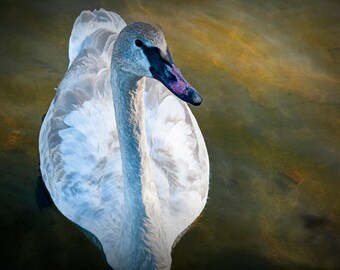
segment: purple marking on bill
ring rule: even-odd
[[[178,94],[181,95],[186,95],[189,93],[189,89],[192,88],[193,88],[183,77],[180,71],[176,66],[172,65],[171,68],[171,73],[176,77],[177,81],[175,82],[170,82],[169,84],[172,90]]]

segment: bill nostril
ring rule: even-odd
[[[176,76],[175,75],[170,73],[170,80],[176,82],[178,81]]]

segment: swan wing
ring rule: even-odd
[[[203,137],[195,119],[190,109],[186,103],[177,98],[171,93],[160,83],[153,79],[147,79],[145,94],[146,126],[148,144],[153,166],[153,171],[158,194],[160,200],[168,237],[169,243],[173,243],[178,236],[197,218],[203,209],[207,199],[209,180],[209,163],[207,150]]]
[[[112,34],[117,34],[127,25],[124,21],[117,13],[113,12],[109,12],[103,9],[91,11],[82,11],[76,20],[74,24],[69,42],[69,66],[73,63],[74,59],[78,56],[80,52],[87,48],[95,48],[103,53],[104,53],[103,58],[110,62],[112,58],[108,57],[112,50],[108,50],[104,45],[113,45],[107,42],[108,36]],[[96,32],[100,32],[96,35],[91,35]],[[107,34],[99,35],[104,32]]]
[[[114,239],[113,233],[119,225],[119,214],[122,207],[122,174],[120,152],[113,106],[112,93],[109,80],[111,55],[112,47],[118,34],[125,25],[124,21],[116,14],[102,10],[92,12],[88,11],[82,12],[75,22],[70,41],[70,66],[59,86],[41,127],[39,142],[39,147],[42,175],[46,186],[57,208],[70,220],[97,236],[104,247],[109,238]]]

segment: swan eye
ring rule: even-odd
[[[141,47],[143,44],[143,42],[141,40],[137,39],[136,41],[135,39],[135,44],[137,47]]]

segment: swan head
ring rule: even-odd
[[[139,77],[147,77],[156,79],[162,83],[175,95],[182,100],[194,105],[200,105],[202,101],[200,94],[185,80],[180,71],[175,65],[174,63],[163,34],[160,29],[155,26],[141,22],[135,22],[126,26],[120,33],[114,45],[112,56],[112,62],[116,69],[120,69],[125,72],[132,74]]]

